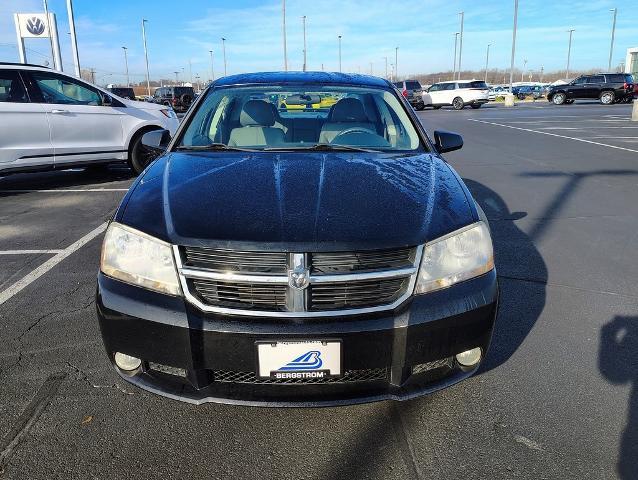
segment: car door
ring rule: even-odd
[[[605,81],[605,77],[602,75],[592,75],[585,78],[584,95],[588,98],[596,99],[600,96],[600,92]]]
[[[586,80],[586,77],[579,77],[569,84],[565,86],[565,90],[568,98],[573,99],[579,99],[586,98],[586,88],[585,84]]]
[[[451,105],[453,100],[457,95],[456,83],[452,82],[450,83],[446,83],[442,84],[443,87],[441,93],[441,104],[447,105]]]
[[[0,172],[49,164],[53,165],[54,159],[53,146],[50,137],[50,127],[45,111],[40,104],[31,102],[27,87],[19,69],[0,69],[0,116],[2,120],[0,128]]]
[[[55,72],[35,70],[29,72],[39,96],[39,100],[46,111],[50,126],[56,166],[73,163],[88,163],[96,161],[126,158],[127,150],[125,145],[122,124],[122,117],[124,113],[113,106],[106,103],[105,99],[119,104],[119,102],[96,88],[77,79]]]
[[[441,87],[441,84],[435,84],[428,88],[426,92],[423,96],[424,103],[427,105],[436,105],[440,102],[438,100]]]

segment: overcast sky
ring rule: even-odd
[[[215,76],[223,73],[221,37],[225,37],[229,73],[283,70],[281,0],[236,0],[230,1],[197,0],[74,0],[81,65],[96,70],[98,83],[123,81],[124,63],[122,45],[128,48],[131,80],[141,81],[144,77],[144,59],[140,24],[142,18],[148,19],[147,32],[151,78],[175,78],[174,72],[179,71],[180,79],[190,80],[189,59],[194,73],[204,79],[210,78],[210,50],[214,51]],[[338,35],[342,35],[343,71],[370,73],[384,75],[386,55],[391,64],[398,45],[398,75],[434,72],[453,68],[454,33],[460,29],[458,12],[465,10],[462,67],[473,69],[484,69],[486,45],[491,42],[490,67],[509,68],[511,49],[513,1],[493,0],[472,1],[438,0],[395,2],[371,0],[287,0],[287,29],[289,69],[301,69],[303,60],[302,15],[307,16],[308,69],[338,70]],[[628,47],[638,46],[638,10],[630,3],[619,4],[608,0],[543,2],[520,0],[516,63],[520,69],[527,58],[527,69],[551,71],[565,68],[568,42],[567,28],[574,28],[571,66],[575,69],[607,68],[612,18],[611,8],[619,7],[613,67],[623,61]],[[41,0],[0,0],[0,60],[17,61],[16,37],[12,13],[29,13],[43,10]],[[65,0],[49,0],[49,10],[56,13],[65,70],[73,71]],[[42,64],[50,55],[49,43],[41,38],[26,41],[28,61]]]

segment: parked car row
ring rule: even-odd
[[[474,80],[445,81],[434,84],[425,90],[417,80],[405,80],[394,84],[401,93],[415,109],[422,110],[426,107],[438,109],[444,106],[451,106],[458,111],[468,105],[475,109],[480,108],[483,104],[488,102],[488,95],[489,91],[488,87],[484,81]]]

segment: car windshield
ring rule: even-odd
[[[177,144],[177,149],[220,149],[226,148],[258,150],[281,150],[334,149],[388,151],[426,151],[410,118],[393,90],[380,88],[366,88],[343,86],[310,85],[283,86],[253,86],[210,89],[192,117]]]

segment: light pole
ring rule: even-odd
[[[143,41],[145,57],[146,69],[147,96],[151,96],[150,87],[150,81],[149,66],[147,49],[147,45],[145,29],[145,23],[148,22],[145,18],[142,21],[142,27]]]
[[[339,72],[342,72],[342,58],[341,43],[342,35],[338,35],[338,52]]]
[[[283,44],[284,66],[284,70],[288,72],[287,52],[286,29],[286,1],[282,0],[282,22],[283,40]]]
[[[540,81],[541,85],[543,83],[544,71],[544,66],[541,66],[540,71]]]
[[[463,44],[463,40],[464,18],[464,13],[462,10],[460,13],[459,11],[460,19],[460,38],[459,47],[458,68],[458,78],[460,81],[461,70],[462,48]]]
[[[576,29],[571,29],[567,31],[569,34],[569,40],[567,57],[566,74],[566,79],[569,79],[570,59],[571,51],[572,39],[572,35],[575,30]]]
[[[488,71],[489,53],[491,44],[488,44],[487,47],[486,55],[485,72],[485,77],[484,81],[487,83]]]
[[[524,59],[524,66],[521,73],[521,82],[525,81],[524,80],[524,75],[528,61],[527,59]]]
[[[307,55],[306,34],[306,15],[302,16],[303,34],[303,71],[305,72],[307,69]]]
[[[517,27],[518,2],[518,0],[514,0],[514,13],[513,32],[512,49],[511,54],[510,77],[509,93],[512,94],[513,73],[515,56],[516,33]]]
[[[394,69],[394,63],[391,63],[390,66],[390,81],[395,82]]]
[[[211,82],[215,81],[214,80],[214,73],[213,54],[213,50],[209,50],[210,58],[210,62],[211,78]]]
[[[395,78],[398,78],[398,52],[399,46],[395,47],[395,68],[394,72]]]
[[[126,77],[127,87],[130,87],[129,73],[127,55],[127,48],[126,46],[122,46],[123,52],[124,50],[125,67]]]
[[[176,71],[174,72],[175,76],[175,85],[177,86],[179,82],[178,83],[178,79],[179,71]]]
[[[192,87],[193,85],[193,79],[192,66],[192,62],[190,58],[189,59],[189,69],[190,81]]]
[[[608,64],[608,70],[606,71],[611,71],[611,66],[614,44],[615,34],[616,22],[617,12],[617,8],[614,8],[609,11],[613,12],[613,20],[611,38],[610,50]]]
[[[384,57],[385,63],[385,78],[388,79],[388,57],[386,56]]]
[[[222,41],[223,58],[224,62],[224,76],[228,75],[227,74],[227,63],[226,56],[225,43],[226,39],[222,37],[221,39]]]
[[[452,80],[456,80],[456,73],[457,57],[458,37],[460,32],[455,32],[454,37],[455,35],[454,58],[453,72],[453,76]]]

